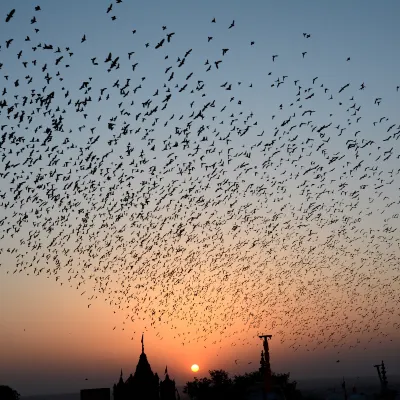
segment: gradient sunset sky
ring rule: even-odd
[[[308,295],[302,289],[313,276],[310,270],[293,273],[297,254],[284,246],[277,250],[277,258],[251,282],[249,271],[234,279],[242,283],[243,291],[238,297],[227,289],[217,296],[206,284],[223,278],[213,275],[206,252],[195,261],[202,265],[201,279],[194,277],[183,286],[178,282],[170,290],[205,291],[210,303],[222,305],[210,319],[207,301],[174,297],[175,305],[185,310],[154,325],[149,315],[168,279],[140,277],[144,290],[138,290],[138,297],[110,305],[110,298],[93,291],[93,281],[80,284],[64,269],[57,280],[53,275],[34,275],[32,267],[16,274],[16,258],[6,250],[16,245],[12,238],[4,236],[0,243],[0,384],[10,385],[23,395],[74,392],[84,388],[112,386],[122,368],[126,377],[134,372],[141,350],[140,338],[144,331],[145,351],[153,370],[162,377],[166,363],[171,377],[181,385],[194,377],[189,367],[196,362],[201,369],[195,376],[205,376],[210,369],[224,369],[233,375],[258,369],[262,343],[257,334],[270,333],[271,365],[274,372],[290,372],[292,379],[375,375],[374,365],[383,359],[390,374],[400,370],[400,235],[396,230],[380,248],[382,264],[363,262],[343,251],[338,259],[326,253],[328,261]],[[362,107],[361,136],[378,142],[387,136],[386,129],[378,134],[367,121],[375,121],[384,116],[399,125],[400,92],[395,89],[399,84],[400,2],[396,0],[375,1],[365,0],[310,1],[218,0],[123,1],[106,14],[110,0],[40,1],[41,11],[34,13],[35,2],[2,0],[0,4],[0,64],[0,90],[7,86],[5,75],[22,80],[29,73],[36,77],[40,72],[25,71],[16,55],[20,49],[35,56],[40,64],[52,62],[49,56],[30,51],[35,42],[50,43],[74,51],[70,69],[63,70],[65,88],[75,87],[90,76],[97,87],[110,87],[119,76],[95,71],[90,59],[95,56],[101,64],[109,51],[124,57],[120,81],[124,81],[136,59],[139,63],[136,75],[132,75],[133,86],[140,85],[140,76],[146,76],[146,94],[150,95],[165,82],[165,61],[154,50],[164,25],[176,34],[169,50],[171,62],[192,47],[191,69],[207,80],[208,90],[222,104],[230,99],[218,89],[224,81],[244,82],[239,91],[246,112],[254,112],[259,128],[272,138],[275,121],[270,120],[280,104],[292,101],[293,92],[285,87],[277,93],[271,86],[272,78],[289,76],[289,80],[311,81],[315,77],[335,94],[347,81]],[[391,216],[400,212],[398,174],[374,205],[376,212],[356,226],[353,233],[368,236],[372,229],[384,229],[390,218],[383,211],[386,197],[396,203],[391,210]],[[86,121],[73,114],[67,114],[65,124],[79,143],[79,125],[93,126],[99,114],[113,115],[102,102],[97,104]],[[348,114],[340,114],[338,106],[326,101],[312,104],[319,111],[313,116],[314,122],[322,124],[331,111],[345,125]],[[267,255],[255,251],[229,263],[224,275],[245,265],[259,265]],[[258,232],[250,227],[235,237],[228,235],[215,239],[227,253],[240,238],[257,238]],[[225,69],[209,76],[204,74],[204,60],[221,58],[220,50],[225,47],[230,48],[224,60]],[[173,103],[170,113],[180,114],[191,100],[183,96]],[[384,174],[400,168],[400,160],[394,156],[381,167]],[[348,211],[348,218],[355,218],[359,209],[367,214],[369,206],[366,195],[355,212]],[[341,171],[331,174],[338,180],[347,180],[351,186],[360,182]],[[219,327],[213,332],[189,341],[190,336],[214,324]],[[293,189],[292,205],[299,206],[302,200],[296,197],[296,182],[287,183],[288,192]],[[319,230],[314,243],[317,247],[327,240],[329,231]],[[117,291],[130,283],[117,276],[110,286]],[[341,139],[330,143],[330,153],[343,151]],[[350,278],[356,271],[370,281],[365,285]],[[368,260],[368,243],[354,243]],[[237,138],[230,146],[239,149],[246,144],[246,138]],[[35,34],[29,20],[36,14],[40,33]],[[170,259],[175,268],[184,268],[185,259]],[[339,238],[347,247],[353,238],[336,232]],[[194,307],[197,316],[190,326],[186,317]],[[3,22],[12,7],[17,11],[9,23]],[[399,141],[392,141],[393,154],[399,155]],[[11,124],[2,110],[0,125]],[[260,166],[264,159],[256,155],[251,161]],[[230,307],[235,310],[247,309],[247,313],[228,313]],[[122,308],[133,305],[134,317]],[[1,208],[0,220],[11,211]],[[383,99],[379,109],[373,101],[378,97]],[[8,50],[5,41],[11,38],[15,40]],[[126,54],[130,51],[136,51],[129,63]],[[207,36],[213,36],[212,49],[208,45]],[[188,244],[189,250],[197,251],[196,244]],[[151,52],[146,52],[145,42],[150,42]],[[323,332],[334,332],[328,341]],[[13,93],[9,91],[4,97],[11,101]],[[233,19],[236,27],[227,31]],[[302,33],[311,33],[311,38],[305,39]],[[80,44],[84,33],[88,43]],[[105,140],[100,149],[108,150]],[[157,132],[160,143],[164,133]],[[142,300],[146,293],[153,299]],[[367,89],[358,91],[363,82]],[[277,177],[283,170],[272,171]],[[216,207],[215,213],[227,211]],[[32,42],[23,41],[28,34]],[[280,56],[272,62],[274,53]],[[297,171],[291,166],[288,173]],[[336,333],[344,339],[336,340]]]

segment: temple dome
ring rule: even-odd
[[[175,382],[167,376],[164,382],[161,382],[157,373],[153,373],[150,364],[144,351],[144,339],[142,334],[142,350],[136,368],[135,373],[130,375],[124,384],[122,377],[122,369],[118,384],[114,384],[114,400],[129,400],[133,399],[138,400],[176,400],[175,391]]]

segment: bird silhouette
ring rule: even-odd
[[[163,329],[170,329],[182,345],[192,342],[208,347],[215,341],[232,340],[232,347],[248,345],[250,334],[272,328],[291,351],[365,348],[370,340],[388,340],[400,323],[394,312],[399,283],[391,272],[398,268],[399,160],[400,126],[393,102],[400,87],[389,81],[390,96],[372,86],[363,71],[341,75],[340,68],[332,79],[320,67],[320,54],[315,50],[314,35],[303,50],[282,46],[269,60],[255,42],[254,32],[231,30],[199,20],[200,41],[192,40],[186,26],[171,26],[167,18],[156,22],[148,19],[149,31],[125,25],[129,3],[117,1],[93,11],[93,18],[111,40],[96,35],[90,26],[76,20],[61,42],[41,27],[49,12],[25,14],[23,3],[6,15],[7,23],[17,14],[18,36],[13,30],[13,22],[4,25],[1,63],[0,114],[0,251],[4,269],[11,276],[27,275],[34,285],[38,276],[48,278],[52,285],[67,285],[77,290],[89,310],[100,299],[127,322],[110,325],[113,335],[142,319],[147,328],[156,330],[161,341]],[[286,63],[288,59],[308,64],[299,74]],[[268,94],[268,107],[256,105],[260,95]],[[248,69],[239,68],[238,59],[251,62]],[[263,74],[256,73],[250,65],[258,65]],[[338,55],[338,66],[345,61]],[[270,315],[265,323],[266,306]]]

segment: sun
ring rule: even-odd
[[[191,367],[192,372],[198,372],[199,370],[199,366],[197,364],[193,364]]]

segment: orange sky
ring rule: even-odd
[[[93,300],[88,310],[86,299],[75,289],[60,285],[43,276],[35,277],[5,275],[3,270],[0,282],[1,304],[0,321],[0,357],[2,361],[0,368],[0,380],[21,388],[20,392],[24,394],[66,392],[76,391],[83,387],[110,386],[117,380],[121,366],[125,374],[134,372],[141,349],[140,340],[145,321],[136,325],[124,320],[123,315],[116,313],[101,299]],[[257,369],[262,345],[254,331],[249,330],[248,335],[240,334],[233,343],[230,337],[217,344],[210,344],[213,339],[204,346],[200,341],[183,345],[174,331],[168,327],[161,333],[151,328],[145,334],[145,350],[153,370],[162,377],[167,363],[169,373],[179,384],[183,384],[194,376],[189,367],[195,362],[200,366],[199,377],[207,375],[207,370],[222,368],[233,374]],[[368,352],[358,349],[349,354],[336,355],[332,350],[320,348],[313,352],[305,352],[282,345],[276,332],[269,332],[275,335],[270,343],[272,369],[279,372],[291,372],[294,378],[329,375],[357,371],[361,374],[374,374],[369,365],[385,359],[389,371],[394,372],[398,363],[393,356],[399,349],[399,333],[393,332],[394,342],[369,343]],[[343,359],[341,366],[335,363],[337,357]],[[238,365],[233,361],[238,358]]]

